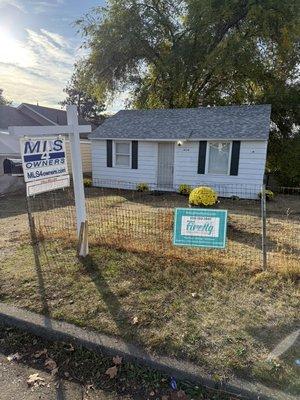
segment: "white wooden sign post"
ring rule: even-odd
[[[83,179],[82,164],[80,148],[80,133],[86,133],[91,132],[91,125],[78,125],[77,107],[74,105],[67,105],[67,125],[39,126],[13,126],[9,127],[9,132],[14,135],[30,137],[31,136],[40,136],[40,137],[52,135],[68,134],[70,143],[73,180],[76,211],[77,233],[79,241],[79,255],[85,257],[88,253],[87,223]]]

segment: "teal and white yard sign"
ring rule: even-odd
[[[218,248],[220,249],[225,248],[226,244],[227,218],[227,210],[200,209],[182,208],[177,208],[175,211],[175,218],[173,240],[174,245],[210,248]]]

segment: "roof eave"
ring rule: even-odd
[[[210,137],[210,138],[205,137],[193,138],[182,138],[184,137],[172,138],[165,139],[159,138],[133,138],[127,137],[129,138],[119,137],[98,137],[90,135],[89,134],[89,139],[92,140],[117,140],[132,141],[136,140],[141,141],[153,141],[158,142],[156,141],[167,142],[178,142],[176,141],[190,142],[202,140],[205,141],[232,141],[236,140],[245,141],[268,141],[268,136],[264,138],[260,137],[256,137],[246,138],[241,137],[229,138],[231,137],[225,138],[214,138]]]

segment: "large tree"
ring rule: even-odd
[[[156,108],[193,107],[211,105],[272,103],[272,138],[286,139],[296,134],[300,119],[299,102],[299,41],[300,31],[299,16],[300,4],[299,0],[284,1],[280,0],[108,0],[107,7],[99,7],[78,22],[81,31],[85,37],[85,46],[89,49],[89,54],[79,67],[85,70],[85,76],[93,90],[97,89],[104,100],[116,95],[122,90],[127,89],[131,96],[131,106],[139,108]]]
[[[0,88],[0,105],[7,105],[11,104],[11,101],[7,100],[4,96],[3,93],[3,89]]]
[[[66,99],[59,103],[63,106],[70,104],[75,104],[77,107],[78,113],[81,117],[94,124],[99,125],[103,121],[104,117],[103,112],[105,109],[105,104],[96,96],[95,92],[90,89],[87,81],[84,77],[83,71],[76,65],[75,67],[76,69],[70,80],[64,90],[67,95]]]

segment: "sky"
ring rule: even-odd
[[[4,91],[4,96],[17,104],[24,102],[60,108],[58,102],[66,98],[63,89],[72,74],[74,61],[83,55],[83,51],[79,48],[83,40],[77,32],[77,28],[73,26],[74,21],[82,16],[95,6],[104,5],[106,0],[0,0],[0,86]],[[114,112],[123,107],[124,103],[122,95],[107,107],[109,112]]]

